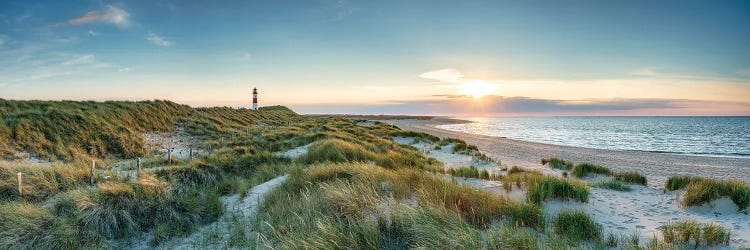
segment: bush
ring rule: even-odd
[[[596,174],[603,174],[607,175],[610,174],[610,170],[607,168],[600,166],[588,163],[582,163],[574,166],[573,170],[571,171],[574,176],[578,178],[583,178],[587,176],[591,173]]]
[[[527,195],[527,199],[532,203],[539,204],[551,198],[558,198],[564,200],[572,199],[581,202],[588,202],[589,191],[587,186],[583,183],[579,181],[571,181],[550,176],[541,176],[536,179],[534,184],[527,184],[529,187]]]
[[[637,172],[618,172],[613,174],[616,180],[621,181],[628,183],[634,184],[647,185],[647,178],[639,173]]]
[[[574,210],[563,210],[553,219],[553,225],[555,233],[571,241],[576,242],[583,240],[600,240],[602,233],[602,227],[589,217],[589,215],[582,211]]]

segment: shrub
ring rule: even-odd
[[[532,203],[539,204],[551,198],[558,198],[564,200],[573,199],[580,202],[587,202],[589,193],[588,187],[583,183],[579,181],[571,181],[550,176],[541,176],[532,184],[527,184],[529,187],[527,195],[527,199]]]
[[[541,163],[544,165],[548,163],[551,168],[557,169],[568,170],[568,171],[573,169],[574,165],[572,162],[563,160],[558,158],[551,158],[547,159],[542,159]]]
[[[592,185],[596,187],[610,189],[618,191],[632,191],[631,187],[624,183],[620,181],[614,180],[610,180],[608,181],[600,182]]]
[[[571,171],[574,176],[578,178],[583,178],[587,176],[591,173],[598,174],[610,174],[610,170],[607,168],[600,166],[588,163],[581,163],[574,166],[572,171]]]
[[[602,227],[592,219],[585,212],[576,210],[563,210],[553,219],[553,225],[555,233],[571,241],[575,242],[583,240],[600,240],[602,233]]]
[[[644,186],[647,185],[647,178],[639,173],[637,172],[618,172],[613,174],[616,180],[622,181],[628,183],[644,185]]]

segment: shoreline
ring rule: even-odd
[[[440,125],[462,123],[468,123],[473,121],[436,117],[428,120],[405,119],[391,120],[379,120],[404,129],[427,133],[440,137],[452,137],[460,139],[477,146],[482,152],[508,166],[518,166],[542,168],[540,161],[543,158],[557,157],[576,162],[588,162],[605,166],[618,171],[636,171],[649,176],[649,186],[662,187],[668,177],[678,175],[689,175],[715,178],[740,180],[750,183],[750,158],[742,158],[703,156],[680,154],[661,153],[632,150],[612,150],[550,144],[512,139],[445,130],[436,126]]]

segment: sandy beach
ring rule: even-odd
[[[504,138],[456,132],[437,128],[437,125],[454,123],[467,121],[437,117],[432,119],[413,119],[383,120],[404,129],[423,132],[442,137],[452,137],[464,140],[468,143],[475,145],[483,152],[494,159],[499,160],[505,165],[512,166],[541,167],[541,158],[557,157],[576,162],[588,162],[606,166],[617,171],[638,171],[648,176],[650,186],[657,187],[662,187],[669,176],[680,175],[693,175],[723,179],[737,179],[750,182],[750,158],[710,157],[659,153],[636,151],[624,151],[597,149],[555,145],[522,141]]]

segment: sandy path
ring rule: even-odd
[[[646,174],[649,179],[649,185],[656,187],[662,187],[668,177],[676,175],[695,175],[723,179],[739,179],[750,183],[750,158],[707,157],[632,151],[624,151],[582,148],[521,141],[503,138],[470,134],[439,129],[433,126],[455,122],[455,120],[436,118],[431,120],[388,120],[384,121],[406,130],[420,131],[441,137],[452,137],[464,140],[471,144],[476,145],[481,151],[494,159],[499,160],[505,165],[511,166],[516,165],[522,166],[541,167],[540,161],[542,158],[557,157],[576,162],[589,162],[606,166],[616,171],[636,171]]]
[[[226,212],[216,221],[197,230],[187,237],[171,240],[172,241],[160,245],[159,248],[168,249],[197,249],[194,243],[211,230],[228,231],[228,223],[231,219],[230,216],[239,216],[245,218],[254,218],[257,213],[258,207],[267,193],[282,184],[288,177],[288,175],[283,175],[270,180],[264,183],[251,188],[246,197],[241,200],[238,194],[222,198],[222,202],[226,205]],[[203,246],[199,248],[221,249],[225,249],[228,241],[229,234],[220,234],[221,238],[209,243],[212,246]],[[252,224],[247,224],[247,227],[252,227]]]

